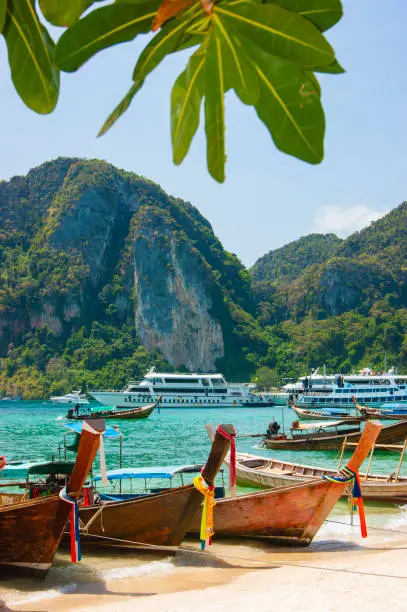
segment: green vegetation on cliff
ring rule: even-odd
[[[129,378],[140,378],[151,365],[169,370],[192,369],[219,369],[231,380],[257,378],[262,387],[277,383],[284,376],[297,376],[325,362],[330,370],[345,372],[366,365],[382,369],[385,356],[389,365],[407,368],[407,295],[406,290],[407,204],[403,204],[367,228],[343,241],[333,235],[309,235],[262,257],[249,272],[234,255],[224,250],[207,220],[191,204],[166,194],[159,186],[144,178],[97,160],[56,159],[0,185],[0,392],[37,399],[79,388],[121,388]]]

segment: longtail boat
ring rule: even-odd
[[[270,449],[325,450],[336,450],[340,449],[344,441],[351,442],[358,442],[361,436],[361,424],[360,419],[356,419],[355,426],[352,426],[352,421],[339,421],[304,424],[297,421],[291,429],[291,435],[287,436],[283,434],[275,437],[266,438],[261,441],[261,446]],[[390,445],[404,442],[407,437],[407,422],[399,422],[383,427],[379,435],[378,442],[383,445],[387,444]]]
[[[291,409],[295,412],[300,419],[307,420],[331,420],[335,419],[343,421],[354,421],[363,418],[363,414],[350,414],[349,410],[345,410],[336,408],[330,408],[318,410],[305,409],[292,402],[289,405]]]
[[[65,500],[61,494],[19,502],[0,506],[0,575],[7,573],[22,574],[45,577],[50,567],[62,536],[65,525],[71,512],[72,504]],[[103,420],[90,422],[84,421],[76,461],[66,488],[66,494],[71,500],[75,500],[79,495],[90,470],[100,442],[100,437],[105,428]]]
[[[379,408],[373,408],[366,406],[359,405],[354,396],[351,396],[356,408],[363,417],[382,420],[407,421],[407,405],[398,403],[388,403]]]
[[[188,485],[165,490],[148,496],[137,497],[122,501],[114,501],[103,504],[97,504],[80,508],[79,513],[81,528],[81,541],[83,545],[88,542],[104,544],[123,544],[139,546],[147,545],[168,546],[179,546],[194,517],[201,507],[203,496],[194,485]],[[221,425],[217,430],[207,462],[202,471],[202,477],[208,486],[212,486],[217,473],[222,464],[230,445],[230,439],[237,434],[233,425]]]
[[[336,470],[284,461],[277,458],[266,458],[245,453],[237,453],[236,460],[236,479],[238,485],[266,489],[271,489],[303,482],[309,482],[324,476],[335,476]],[[381,501],[389,503],[407,503],[407,477],[400,477],[400,469],[405,449],[405,444],[398,447],[402,454],[396,470],[388,475],[369,473],[360,473],[360,482],[364,499],[371,501]],[[228,463],[227,457],[224,463]],[[343,495],[347,496],[346,490]]]
[[[214,510],[214,521],[215,537],[235,537],[264,538],[271,542],[286,545],[296,545],[305,546],[309,545],[326,518],[349,484],[349,480],[334,481],[319,478],[310,482],[288,486],[277,489],[256,492],[217,500]],[[375,442],[381,429],[381,425],[372,421],[366,424],[358,444],[346,467],[356,474]],[[194,533],[199,530],[199,516],[196,516],[191,528]]]
[[[118,410],[113,407],[109,410],[93,410],[89,413],[81,413],[75,414],[75,409],[69,409],[66,418],[70,420],[98,419],[103,418],[104,420],[111,419],[127,420],[142,419],[148,418],[154,411],[161,401],[161,395],[155,403],[140,407],[131,409]]]

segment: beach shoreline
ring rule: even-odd
[[[75,611],[100,612],[134,610],[135,605],[144,612],[199,612],[224,610],[245,611],[253,607],[258,612],[273,610],[277,607],[290,611],[312,608],[313,612],[342,612],[360,603],[367,609],[382,611],[391,607],[392,611],[405,610],[404,595],[407,584],[407,570],[404,563],[407,535],[393,531],[372,531],[367,540],[361,540],[357,527],[339,527],[334,524],[326,524],[313,545],[308,548],[273,548],[262,542],[215,542],[210,551],[201,554],[196,543],[187,542],[175,557],[148,561],[125,571],[111,569],[104,572],[104,580],[96,582],[71,583],[60,590],[47,589],[24,593],[19,592],[6,599],[3,609],[22,612]]]

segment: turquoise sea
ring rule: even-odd
[[[264,433],[273,416],[288,430],[296,415],[287,407],[247,409],[243,408],[185,409],[162,409],[144,420],[117,421],[123,436],[123,467],[135,466],[172,465],[204,462],[208,455],[210,443],[205,430],[205,424],[233,423],[239,435]],[[67,431],[63,424],[70,422],[65,419],[66,407],[54,405],[48,401],[0,401],[0,455],[4,455],[9,460],[41,460],[50,459],[52,454],[58,458],[58,447]],[[338,453],[334,451],[272,451],[259,448],[260,438],[243,438],[237,440],[237,450],[265,456],[277,455],[287,460],[316,465],[337,466]],[[397,468],[398,455],[376,451],[372,466],[373,470],[381,473],[392,472]],[[117,442],[110,440],[105,445],[108,468],[119,468],[119,447]],[[402,472],[407,475],[406,460]],[[115,421],[108,421],[111,426]]]
[[[273,416],[288,429],[296,415],[287,407],[249,409],[161,409],[146,420],[118,422],[123,438],[123,463],[125,467],[138,466],[168,465],[205,462],[211,444],[205,430],[205,424],[233,423],[240,435],[263,433]],[[69,550],[63,549],[58,552],[51,570],[43,584],[27,579],[0,580],[0,610],[3,603],[13,609],[35,602],[44,602],[44,610],[55,609],[54,601],[64,593],[88,592],[89,584],[98,584],[102,591],[107,580],[113,577],[119,579],[132,576],[166,575],[176,571],[176,561],[169,557],[131,551],[86,551],[80,564],[72,565],[69,560]],[[58,456],[58,446],[67,430],[64,426],[66,409],[46,401],[33,401],[7,402],[0,402],[0,454],[11,460],[43,460]],[[349,520],[346,502],[340,502],[330,517],[338,522],[325,524],[306,554],[324,554],[333,550],[342,550],[360,545],[359,529],[345,524]],[[380,528],[363,545],[381,544],[381,537],[387,538],[393,534],[383,534],[382,529],[401,529],[403,533],[407,531],[407,512],[404,508],[372,506],[367,508],[368,525]],[[246,558],[282,554],[281,550],[273,550],[266,544],[242,542],[219,542],[215,541],[213,552],[218,555],[234,553]],[[280,451],[278,457],[303,463],[336,467],[338,459],[337,452]],[[376,454],[373,464],[374,471],[385,473],[395,472],[399,455],[381,453]],[[237,450],[267,456],[277,455],[277,451],[270,451],[259,448],[260,438],[243,438],[237,440]],[[119,464],[119,446],[117,441],[105,440],[107,468],[117,468]],[[286,550],[284,554],[297,559],[298,550]],[[198,542],[187,541],[187,546],[198,546]],[[407,475],[406,466],[401,472]]]

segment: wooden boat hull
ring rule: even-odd
[[[203,496],[190,484],[189,486],[171,489],[154,495],[117,502],[106,503],[102,507],[97,505],[79,509],[79,514],[83,527],[80,541],[84,543],[91,542],[105,544],[104,538],[115,539],[124,543],[145,544],[151,544],[159,546],[179,546],[192,519],[201,506]]]
[[[238,537],[261,538],[277,544],[308,546],[335,504],[349,485],[345,482],[331,482],[320,478],[311,482],[293,485],[279,489],[269,490],[217,500],[214,510],[215,537]],[[358,470],[375,441],[381,426],[368,422],[361,440],[348,464],[352,470]],[[191,531],[197,532],[199,528],[199,516],[195,516]]]
[[[214,511],[215,538],[255,538],[265,539],[274,544],[308,546],[324,521],[327,515],[342,495],[342,486],[318,480],[313,484],[308,483],[277,489],[217,500]],[[191,528],[192,533],[198,533],[200,522],[199,512],[195,518]]]
[[[301,434],[291,438],[283,439],[263,439],[262,446],[269,449],[286,449],[309,450],[336,450],[340,448],[346,438],[348,442],[359,442],[361,435],[361,431],[352,432],[337,434],[331,434],[326,432],[313,434]],[[407,422],[400,422],[383,427],[376,441],[380,444],[395,444],[403,441],[407,438]]]
[[[290,408],[294,411],[301,420],[314,420],[319,421],[326,420],[339,419],[342,421],[355,421],[355,415],[350,415],[349,411],[344,410],[342,411],[337,410],[334,414],[327,414],[327,412],[322,409],[320,411],[316,410],[310,410],[304,409],[295,404],[290,404]]]
[[[94,412],[88,415],[84,414],[75,415],[69,412],[67,416],[68,420],[75,420],[80,421],[85,419],[88,420],[103,418],[105,420],[131,420],[148,418],[156,408],[157,403],[146,406],[132,409]]]
[[[71,510],[71,505],[64,501],[58,496],[49,496],[0,506],[0,576],[7,574],[22,574],[44,578],[51,564],[60,541]],[[85,423],[83,427],[76,461],[67,488],[68,495],[77,496],[82,487],[89,472],[99,445],[99,434],[105,430],[103,421],[95,422],[91,424]]]
[[[247,486],[265,489],[270,489],[287,486],[298,483],[313,481],[325,475],[334,476],[336,471],[317,467],[286,462],[274,458],[267,459],[250,455],[238,454],[236,469],[237,483],[242,486]],[[369,474],[367,481],[364,474],[360,473],[360,479],[364,499],[368,501],[377,501],[391,503],[407,503],[407,478],[403,477],[393,480],[386,476],[375,474]],[[346,489],[343,494],[347,497],[348,493]]]
[[[187,485],[143,497],[138,497],[123,501],[109,502],[103,505],[96,505],[80,508],[79,513],[83,535],[81,539],[84,544],[88,542],[106,544],[109,540],[112,545],[126,544],[166,546],[179,546],[182,541],[191,522],[201,506],[203,497],[201,493],[192,485]],[[207,463],[202,472],[202,476],[208,484],[213,484],[216,475],[222,464],[231,442],[220,434],[216,433]],[[235,436],[235,428],[230,425],[222,425],[223,429]]]
[[[61,538],[64,527],[69,515],[70,509],[67,503],[61,501],[57,495],[47,498],[0,507],[0,525],[1,531],[0,540],[1,544],[0,551],[0,574],[7,573],[29,575],[44,578],[50,567]]]

